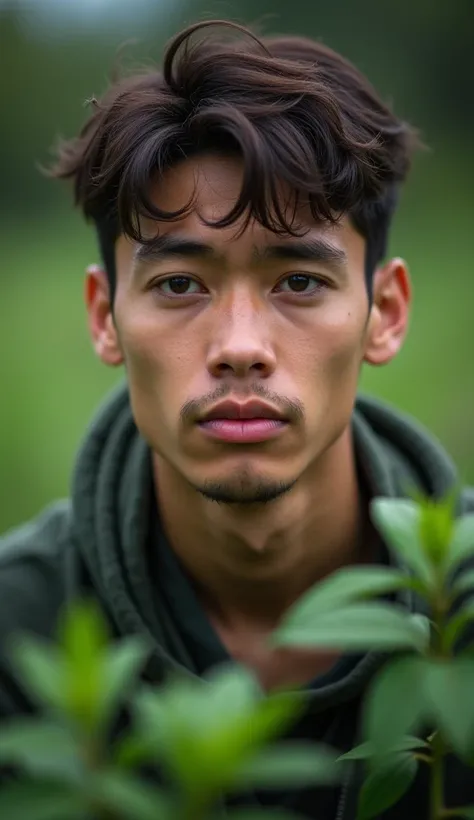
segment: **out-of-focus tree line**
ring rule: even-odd
[[[153,0],[135,16],[131,0],[128,5],[102,2],[103,14],[89,17],[93,4],[85,2],[68,26],[59,5],[38,17],[40,2],[0,2],[0,260],[0,338],[2,345],[0,421],[0,530],[33,513],[54,495],[66,493],[75,450],[96,403],[118,376],[98,366],[88,344],[82,306],[82,270],[97,257],[93,235],[72,210],[70,191],[42,175],[37,166],[50,160],[49,148],[58,135],[73,136],[87,116],[86,100],[104,91],[109,73],[118,60],[124,67],[159,59],[165,42],[181,25],[216,16],[257,25],[261,32],[308,34],[343,52],[367,73],[384,98],[392,101],[399,114],[418,126],[429,149],[418,157],[396,221],[391,249],[409,259],[415,285],[415,305],[412,330],[406,349],[390,368],[365,374],[363,386],[415,414],[441,437],[460,465],[464,476],[474,480],[474,383],[472,314],[474,287],[472,274],[474,201],[472,196],[474,117],[474,14],[471,0],[398,0],[397,4],[374,0],[292,3],[282,0],[238,0],[216,3]]]

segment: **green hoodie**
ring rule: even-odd
[[[81,594],[96,596],[116,637],[138,633],[146,636],[153,649],[145,677],[158,683],[170,669],[178,668],[196,676],[207,665],[226,656],[198,604],[191,583],[185,577],[161,533],[154,500],[150,452],[134,425],[127,389],[121,386],[104,404],[87,433],[76,463],[70,500],[54,504],[33,521],[11,531],[0,540],[0,715],[8,716],[24,712],[32,707],[14,679],[3,647],[12,632],[27,630],[48,638],[53,636],[59,609]],[[457,482],[455,467],[439,445],[418,424],[372,399],[358,398],[353,416],[353,437],[358,461],[373,496],[400,497],[413,486],[435,498],[443,497]],[[335,673],[316,681],[312,687],[310,715],[296,732],[332,743],[341,749],[349,748],[355,741],[359,700],[381,658],[371,653],[365,657],[342,659]],[[347,788],[337,795],[300,793],[299,797],[278,795],[275,799],[301,811],[302,816],[344,820],[354,817],[354,789]],[[474,788],[456,763],[452,776],[453,799],[459,803],[474,803]],[[386,814],[390,817],[423,817],[421,790],[415,786],[400,806],[400,814]],[[464,490],[460,512],[474,510],[474,490]],[[415,608],[415,601],[404,601],[404,605]]]

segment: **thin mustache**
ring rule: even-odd
[[[292,421],[301,421],[304,417],[304,411],[303,406],[299,401],[287,399],[280,396],[267,390],[263,385],[258,384],[253,387],[247,388],[244,393],[239,391],[239,399],[243,399],[253,397],[257,397],[272,404],[280,410],[285,417]],[[191,399],[184,404],[180,412],[180,418],[183,423],[192,422],[204,415],[207,410],[219,401],[226,398],[235,393],[235,387],[224,385],[218,388],[204,397],[197,399]]]

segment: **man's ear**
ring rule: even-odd
[[[115,367],[124,363],[117,332],[113,318],[109,283],[106,272],[98,266],[93,265],[88,267],[86,271],[85,290],[84,294],[88,316],[89,329],[95,351],[102,362],[109,366]]]
[[[373,283],[373,301],[368,324],[364,356],[364,361],[375,366],[387,364],[396,356],[403,344],[408,328],[408,324],[411,301],[411,289],[410,278],[406,263],[400,259],[393,259],[375,272]]]

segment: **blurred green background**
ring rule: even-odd
[[[96,260],[95,237],[73,210],[69,190],[42,177],[37,164],[49,161],[49,147],[58,135],[72,136],[86,117],[85,100],[102,92],[121,43],[136,38],[123,52],[122,62],[131,66],[159,58],[165,41],[182,25],[208,17],[222,17],[259,25],[267,33],[307,33],[340,50],[368,74],[383,96],[394,103],[397,112],[417,125],[430,149],[419,156],[404,195],[392,235],[391,251],[408,259],[414,282],[415,301],[411,331],[404,350],[392,366],[364,373],[363,388],[395,403],[430,427],[452,453],[466,480],[474,481],[474,399],[473,258],[474,102],[472,91],[474,32],[471,0],[397,0],[340,0],[336,3],[277,0],[238,0],[222,3],[159,0],[0,0],[0,179],[0,338],[1,342],[0,463],[0,532],[38,511],[50,499],[67,493],[75,451],[96,405],[122,374],[109,371],[95,360],[88,340],[82,300],[84,266]]]

